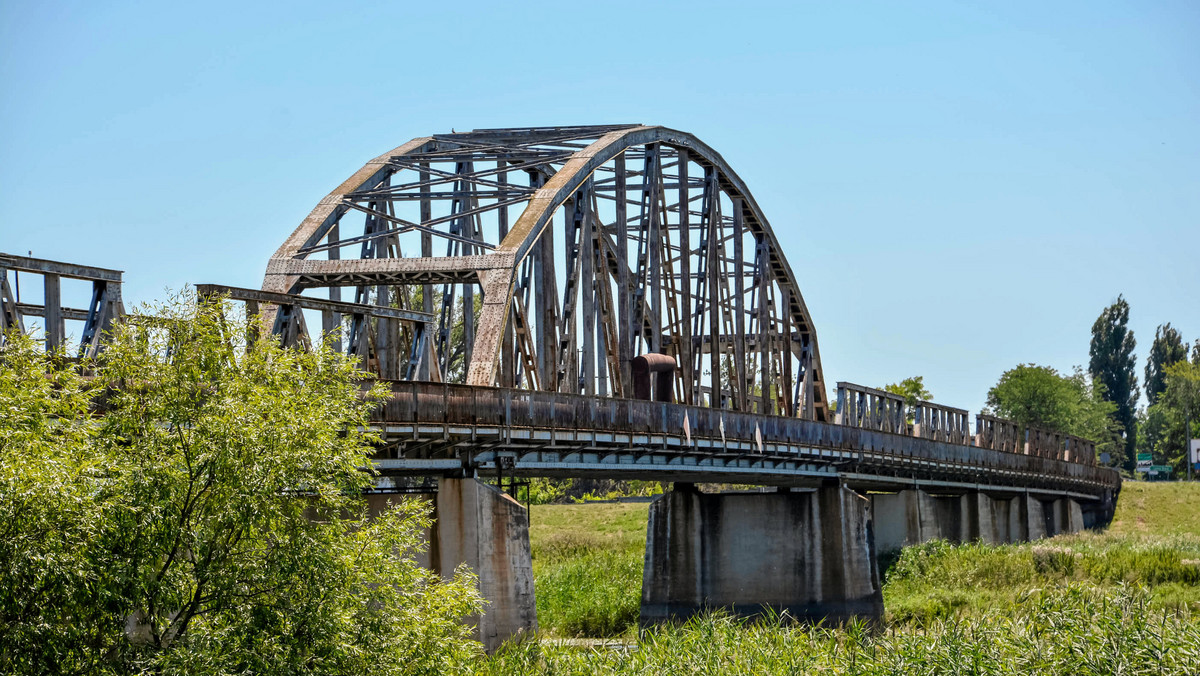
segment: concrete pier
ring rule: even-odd
[[[1085,528],[1085,517],[1080,503],[1070,498],[1043,499],[1027,493],[1013,494],[994,494],[981,491],[964,492],[957,494],[935,494],[920,490],[906,490],[895,493],[880,493],[871,495],[875,518],[875,549],[882,553],[934,539],[962,542],[980,541],[990,544],[1002,544],[1029,541],[1064,533],[1077,532]]]
[[[482,614],[466,620],[476,625],[476,637],[490,653],[508,639],[537,632],[537,623],[527,511],[521,504],[494,487],[474,479],[439,478],[437,495],[402,496],[395,494],[375,494],[368,497],[372,512],[384,509],[388,501],[399,499],[420,499],[432,501],[434,508],[434,521],[427,535],[428,551],[418,557],[418,562],[448,578],[453,576],[456,568],[464,562],[477,575],[480,593],[488,603]]]
[[[881,618],[883,608],[879,574],[874,550],[870,502],[853,491],[837,486],[802,492],[707,494],[679,486],[652,503],[650,510],[642,592],[641,623],[646,624],[685,618],[707,609],[726,608],[739,615],[754,616],[768,608],[801,619],[840,621],[853,617]]]

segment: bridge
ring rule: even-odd
[[[198,284],[201,295],[218,293],[243,302],[284,345],[308,346],[315,331],[334,332],[334,345],[386,382],[393,393],[374,416],[383,440],[375,461],[383,477],[371,503],[380,508],[394,499],[430,499],[436,508],[428,565],[448,573],[463,561],[473,566],[490,606],[478,625],[487,646],[536,627],[526,508],[488,483],[492,478],[581,477],[658,480],[673,487],[651,505],[642,595],[642,621],[670,620],[717,606],[752,615],[768,607],[806,618],[880,617],[882,610],[877,554],[931,538],[1012,542],[1104,525],[1111,517],[1121,479],[1114,470],[1097,466],[1091,442],[979,414],[972,433],[969,412],[839,381],[836,404],[828,399],[814,324],[777,237],[745,184],[718,153],[690,134],[653,125],[483,129],[417,138],[371,160],[321,201],[269,260],[261,290]],[[61,316],[49,291],[39,311],[12,298],[5,274],[5,322],[19,324],[21,313]],[[415,498],[399,492],[414,476],[434,479],[436,494]],[[0,267],[56,275],[46,264],[7,257]],[[769,487],[758,492],[704,492],[703,483]]]

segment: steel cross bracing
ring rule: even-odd
[[[816,334],[792,272],[767,221],[742,181],[716,152],[688,133],[637,124],[604,126],[494,129],[420,137],[374,159],[322,200],[270,260],[263,289],[270,292],[318,294],[340,301],[341,287],[353,287],[355,302],[418,310],[435,315],[434,333],[414,379],[610,397],[631,397],[631,362],[642,353],[668,354],[679,365],[672,399],[686,404],[818,420],[828,420]],[[375,321],[361,313],[345,327],[352,344],[363,332],[380,336],[369,349],[384,378],[399,378],[398,359],[374,352],[410,355],[415,334],[373,331],[362,323]]]
[[[932,490],[1051,491],[1098,499],[1119,489],[1119,475],[1096,465],[1091,443],[981,416],[971,437],[966,410],[919,401],[909,421],[901,399],[877,390],[840,382],[836,425],[827,403],[816,334],[795,277],[763,213],[741,179],[715,151],[685,132],[643,125],[494,129],[420,137],[370,161],[320,202],[269,261],[263,291],[301,300],[276,304],[275,332],[287,337],[319,293],[339,302],[342,287],[353,287],[355,304],[322,305],[324,330],[342,324],[365,364],[390,383],[394,392],[375,418],[384,440],[376,462],[390,474],[486,472],[505,466],[517,476],[585,476],[794,485],[839,481],[858,488],[890,490],[919,484]],[[636,363],[644,379],[651,361],[660,366],[674,361],[666,386],[655,384],[655,402],[634,400]],[[420,321],[400,321],[386,311],[419,313]]]

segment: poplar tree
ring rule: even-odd
[[[1103,311],[1093,325],[1090,352],[1089,373],[1101,384],[1104,398],[1117,406],[1112,419],[1121,427],[1124,443],[1124,464],[1127,470],[1133,471],[1135,465],[1136,427],[1135,410],[1139,392],[1136,372],[1135,337],[1128,327],[1129,304],[1120,294],[1116,301]]]
[[[1188,354],[1187,346],[1183,342],[1181,334],[1169,322],[1159,326],[1156,330],[1155,338],[1148,355],[1145,370],[1145,383],[1147,399],[1150,405],[1157,403],[1159,396],[1166,387],[1166,367],[1180,361],[1186,361]]]

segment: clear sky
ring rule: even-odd
[[[1131,304],[1140,373],[1156,326],[1170,320],[1190,341],[1200,337],[1200,2],[811,3],[485,3],[21,2],[0,0],[0,251],[124,269],[127,301],[147,300],[195,281],[257,287],[269,255],[323,196],[371,157],[415,136],[482,127],[641,122],[688,130],[718,150],[744,178],[778,234],[816,324],[827,380],[879,385],[920,374],[939,401],[977,410],[1002,371],[1024,361],[1060,368],[1086,365],[1090,326],[1103,307],[1123,293]]]

